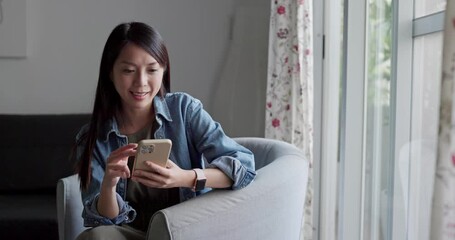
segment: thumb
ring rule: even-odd
[[[178,167],[174,162],[169,159],[168,160],[166,166],[166,168],[169,168],[167,169],[171,168]]]

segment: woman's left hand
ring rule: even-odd
[[[186,187],[192,187],[195,177],[195,173],[191,170],[184,170],[170,160],[168,160],[166,167],[160,166],[150,161],[145,161],[145,165],[147,166],[148,170],[136,170],[132,175],[132,180],[136,181],[145,185],[149,187],[156,188],[163,188]]]

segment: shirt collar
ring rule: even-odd
[[[112,117],[112,118],[108,120],[106,124],[102,125],[105,127],[100,131],[100,136],[106,143],[109,139],[109,135],[112,133],[116,133],[115,134],[120,137],[124,137],[125,136],[121,134],[119,130],[117,121],[116,121],[115,117]]]
[[[154,99],[155,116],[160,116],[164,119],[170,122],[172,122],[172,120],[169,109],[167,103],[165,99],[167,97],[163,97],[157,96]]]
[[[155,115],[157,118],[161,118],[169,122],[172,122],[172,120],[168,106],[165,97],[156,96],[153,102],[155,111]],[[124,135],[120,133],[117,121],[115,117],[112,117],[112,118],[108,120],[103,129],[100,130],[100,137],[105,140],[103,141],[107,141],[109,140],[109,136],[112,132],[113,133],[120,137],[125,137]]]

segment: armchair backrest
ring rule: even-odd
[[[250,150],[254,153],[255,161],[255,166],[256,170],[260,169],[265,166],[274,161],[281,156],[293,154],[299,154],[302,158],[301,151],[292,145],[288,144],[288,143],[270,139],[250,137],[243,137],[241,138],[234,138],[235,141]]]

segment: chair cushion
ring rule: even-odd
[[[0,195],[0,239],[58,239],[56,204],[55,195],[44,194],[38,195],[32,195],[25,194],[21,195]]]

